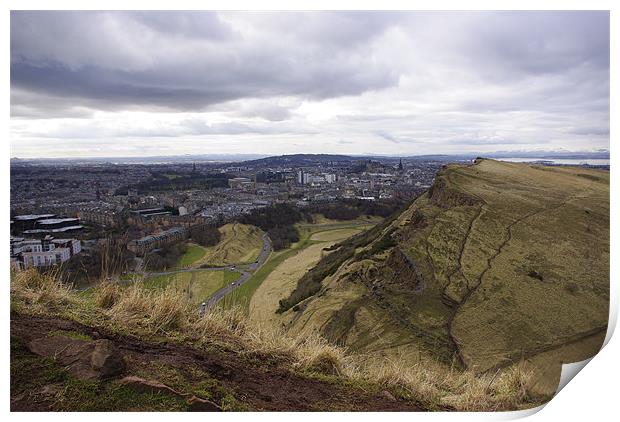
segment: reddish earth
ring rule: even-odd
[[[204,350],[172,343],[151,342],[127,336],[106,332],[71,321],[50,317],[37,317],[11,314],[11,336],[21,338],[24,343],[30,343],[60,330],[81,333],[94,339],[109,339],[124,357],[127,367],[125,373],[117,377],[132,375],[138,370],[155,362],[179,369],[196,368],[217,380],[227,389],[234,392],[235,398],[253,410],[276,411],[317,411],[321,410],[356,411],[417,411],[421,410],[416,404],[396,397],[386,391],[368,392],[358,388],[305,377],[292,372],[279,363],[257,356],[243,356],[235,352],[216,349]],[[19,392],[11,391],[11,410],[46,410],[46,400],[25,400]]]

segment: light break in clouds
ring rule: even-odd
[[[609,12],[586,11],[477,12],[115,12],[15,11],[11,13],[11,154],[18,157],[125,156],[236,153],[280,154],[301,153],[388,154],[394,155],[533,150],[592,150],[609,149]]]

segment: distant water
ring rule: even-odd
[[[554,164],[567,165],[582,165],[605,166],[610,166],[610,159],[569,159],[551,158],[547,159],[539,158],[527,158],[511,157],[509,158],[496,158],[501,161],[516,162],[541,162]]]

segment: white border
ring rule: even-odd
[[[179,0],[172,2],[115,0],[101,1],[58,0],[53,2],[41,0],[19,1],[9,0],[4,2],[4,10],[0,17],[0,29],[3,35],[1,72],[3,83],[2,117],[5,137],[3,163],[1,170],[3,182],[1,186],[4,206],[0,207],[1,218],[3,222],[1,239],[8,239],[9,204],[10,110],[10,37],[9,10],[43,9],[90,10],[100,9],[127,10],[133,9],[188,10],[208,9],[235,10],[261,9],[272,10],[341,10],[354,9],[377,10],[590,10],[611,10],[611,116],[619,116],[617,100],[617,53],[615,49],[619,35],[618,8],[612,0],[565,0],[561,1],[537,0],[506,0],[501,2],[485,0],[463,2],[454,0],[418,1],[384,0],[380,2],[323,0],[296,2],[272,0],[253,2],[246,0],[211,1]],[[607,420],[609,415],[616,414],[618,363],[620,355],[618,340],[612,337],[604,348],[573,381],[568,384],[544,409],[531,416],[531,420],[551,420],[576,419]],[[300,421],[320,419],[336,420],[343,417],[367,420],[386,418],[393,420],[490,420],[513,419],[534,413],[530,411],[505,413],[459,413],[383,414],[374,413],[356,414],[323,413],[319,414],[283,413],[255,414],[153,414],[143,415],[155,422],[180,417],[195,420],[213,419],[222,420],[250,419],[260,422],[275,421],[290,422],[292,417]],[[617,220],[611,219],[611,282],[610,327],[615,327],[618,311],[618,287],[616,277],[618,273],[618,255],[617,251],[618,227]],[[2,242],[2,270],[4,284],[3,307],[5,317],[2,321],[3,339],[9,339],[9,304],[8,257],[8,242]],[[4,370],[2,378],[2,401],[3,413],[9,413],[9,342],[5,341],[2,351]],[[67,414],[49,413],[44,415],[22,414],[13,413],[9,416],[17,421],[40,417],[53,420],[81,420],[86,416],[78,413]],[[611,173],[611,205],[613,210],[617,209],[617,174]],[[109,418],[107,414],[92,414],[85,417],[101,420]],[[114,418],[127,419],[139,416],[134,414],[114,414]],[[609,139],[614,139],[617,128],[612,119]],[[612,160],[614,164],[618,159],[617,148],[611,147]]]

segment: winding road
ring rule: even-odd
[[[235,289],[247,282],[254,273],[264,265],[272,250],[270,239],[265,232],[261,237],[263,245],[256,261],[250,264],[235,266],[235,269],[240,270],[241,274],[239,278],[230,284],[217,291],[201,305],[201,313],[222,299],[226,295]],[[221,269],[227,269],[231,267],[218,268]]]

